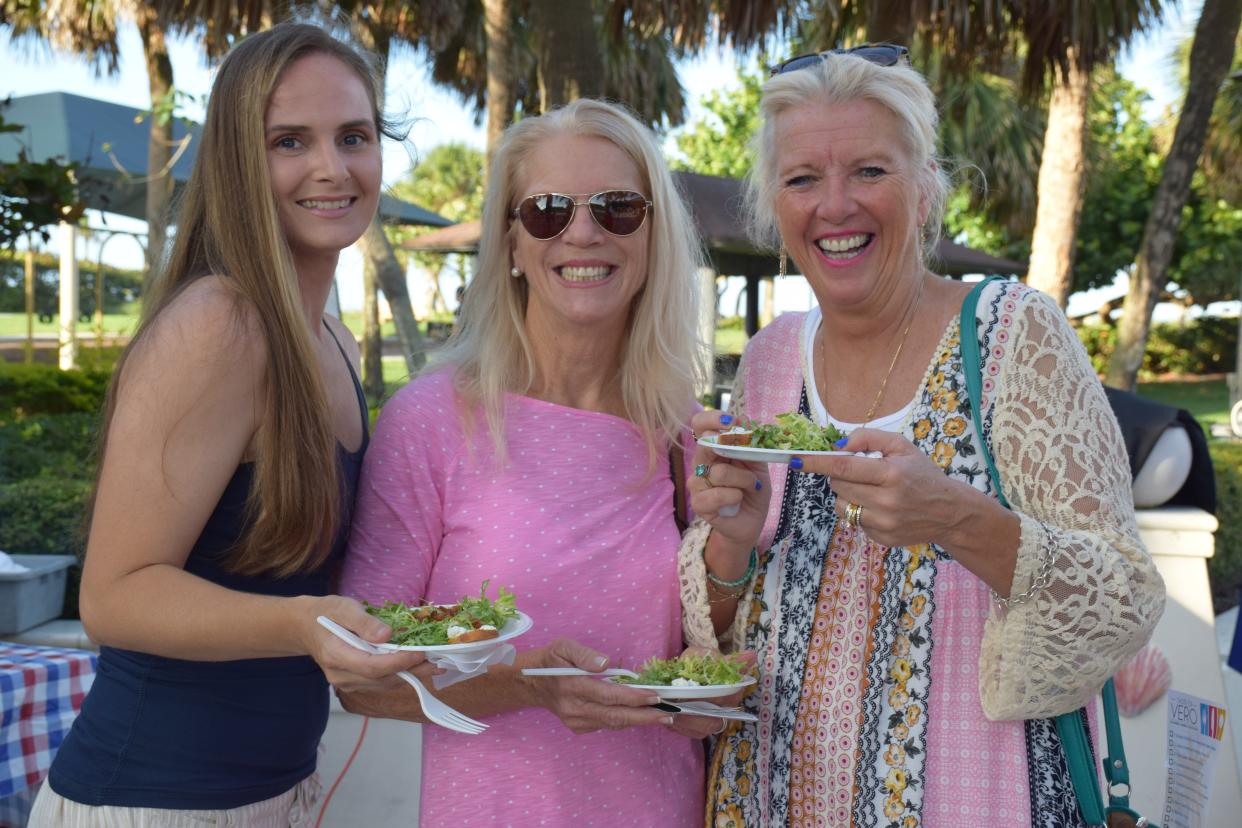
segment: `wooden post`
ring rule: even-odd
[[[700,297],[699,326],[699,337],[706,349],[708,357],[704,387],[699,390],[700,399],[706,398],[709,403],[714,399],[715,385],[715,332],[717,317],[717,295],[716,290],[717,274],[714,268],[705,265],[698,270]]]
[[[59,252],[60,284],[59,310],[60,314],[59,339],[59,365],[62,370],[70,370],[77,366],[78,343],[76,337],[76,328],[79,304],[78,299],[78,270],[76,252],[77,228],[72,223],[62,222],[58,225],[60,229],[60,248]]]
[[[26,365],[35,365],[35,250],[31,246],[32,238],[27,238],[26,245]]]
[[[104,333],[104,274],[102,258],[103,250],[103,245],[101,244],[97,261],[95,276],[95,303],[94,322],[96,337],[96,347],[102,350]]]
[[[24,351],[26,364],[34,364],[34,341],[35,295],[33,239],[29,237],[25,257],[25,305],[27,320],[27,333]]]

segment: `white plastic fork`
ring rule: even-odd
[[[523,675],[534,676],[577,676],[598,677],[621,676],[635,678],[639,675],[631,670],[620,668],[610,668],[597,672],[593,672],[578,668],[564,667],[552,667],[550,668],[525,668],[521,671]]]
[[[413,675],[407,671],[401,671],[395,674],[413,687],[418,695],[423,712],[429,720],[448,729],[475,736],[487,729],[488,725],[462,714],[436,697]],[[339,638],[357,649],[374,654],[389,654],[393,651],[381,649],[364,640],[325,616],[318,616],[317,622]]]

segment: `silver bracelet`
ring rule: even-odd
[[[1041,547],[1041,557],[1040,568],[1027,590],[1017,595],[1011,595],[1007,598],[1000,595],[995,590],[991,590],[994,600],[1005,608],[1010,608],[1027,602],[1038,592],[1048,587],[1052,580],[1056,550],[1046,526],[1040,523],[1044,535]]]

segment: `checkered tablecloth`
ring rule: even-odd
[[[8,796],[40,782],[46,775],[56,751],[67,734],[94,679],[97,655],[81,650],[31,646],[0,642],[0,797]]]

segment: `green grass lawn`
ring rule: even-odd
[[[342,314],[342,321],[357,339],[361,340],[363,329],[363,319],[361,311],[347,311]],[[423,319],[418,320],[420,332],[426,334],[428,321],[453,323],[452,316],[434,316],[431,320]],[[393,338],[397,336],[395,325],[392,320],[381,323],[381,337],[386,338]]]
[[[363,332],[363,315],[361,311],[346,311],[342,313],[341,320],[350,331],[354,334],[355,338],[361,340]],[[396,331],[394,323],[390,320],[381,324],[381,335],[383,338],[396,337]]]
[[[1169,405],[1186,409],[1209,431],[1211,423],[1227,423],[1229,419],[1229,392],[1225,379],[1164,381],[1138,383],[1137,393],[1141,396]]]
[[[105,333],[114,334],[124,334],[132,332],[138,321],[138,312],[136,308],[133,313],[119,314],[105,314],[103,320]],[[0,313],[0,336],[25,336],[27,332],[27,319],[25,313]],[[35,317],[34,334],[57,334],[59,330],[59,322],[55,320],[51,322],[41,322]],[[88,322],[79,321],[77,327],[79,336],[91,334],[94,332],[94,317]]]

